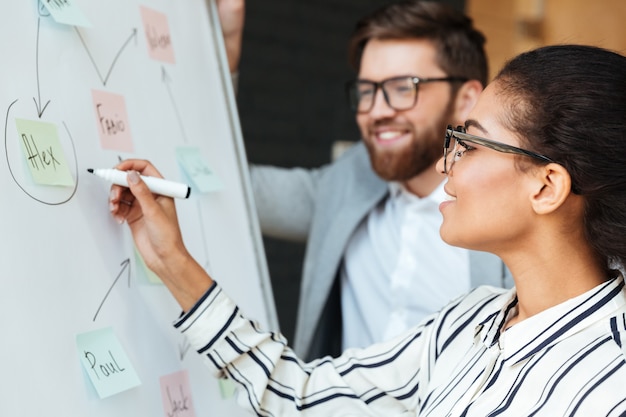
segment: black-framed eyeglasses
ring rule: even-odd
[[[455,162],[463,156],[464,152],[471,147],[466,143],[471,143],[481,145],[499,152],[514,154],[530,157],[548,163],[556,161],[546,156],[534,152],[510,145],[473,135],[466,133],[465,127],[461,126],[454,128],[450,125],[448,125],[445,136],[443,153],[444,159],[444,173],[448,174]],[[452,139],[454,139],[454,146],[452,146]]]
[[[391,108],[397,111],[401,111],[411,109],[417,103],[418,89],[420,84],[435,82],[466,82],[467,78],[459,77],[421,78],[414,76],[398,76],[378,82],[366,80],[357,80],[346,83],[346,88],[350,105],[353,111],[360,113],[367,113],[372,109],[375,101],[378,89],[382,90],[385,101]]]

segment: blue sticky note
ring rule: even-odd
[[[177,147],[176,152],[177,160],[188,178],[192,183],[192,188],[196,189],[201,193],[207,193],[222,190],[223,184],[216,174],[211,170],[208,164],[201,155],[199,149],[194,147]]]
[[[74,4],[72,0],[47,0],[41,2],[50,13],[56,22],[74,26],[91,27],[91,24],[79,8]]]
[[[141,384],[138,376],[119,341],[115,335],[112,328],[110,327],[76,335],[77,348],[80,360],[100,398],[105,398],[137,386]]]

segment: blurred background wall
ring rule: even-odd
[[[486,47],[490,62],[491,73],[493,77],[506,60],[526,50],[544,45],[564,43],[580,43],[604,47],[626,54],[626,1],[622,0],[467,0],[465,10],[474,20],[476,26],[482,30],[488,39]]]
[[[284,166],[316,167],[331,161],[333,145],[338,142],[359,140],[359,134],[344,95],[344,83],[355,76],[347,62],[347,46],[348,38],[358,18],[390,1],[379,0],[311,0],[304,2],[289,0],[247,1],[246,8],[246,21],[237,100],[244,139],[249,162]],[[551,43],[586,43],[607,47],[626,54],[626,0],[448,0],[449,4],[468,13],[487,37],[487,48],[492,76],[507,59],[529,48]],[[281,329],[288,338],[292,339],[304,245],[265,238],[264,241]]]

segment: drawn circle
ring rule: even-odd
[[[70,195],[65,199],[57,202],[47,201],[37,197],[29,192],[25,187],[21,185],[12,169],[9,157],[8,140],[8,127],[9,115],[12,108],[18,100],[16,98],[9,106],[6,113],[4,135],[5,155],[9,172],[16,185],[27,195],[34,200],[40,203],[53,206],[64,204],[71,200],[77,192],[79,181],[78,164],[76,151],[73,139],[69,130],[64,122],[62,122],[65,129],[68,135],[74,158],[75,179],[76,178],[75,184]]]

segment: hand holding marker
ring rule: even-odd
[[[174,198],[188,198],[192,189],[188,185],[155,177],[145,176],[140,176],[152,193]],[[128,187],[127,176],[127,172],[114,169],[93,169],[89,168],[87,171],[93,174],[111,182],[114,184]]]

